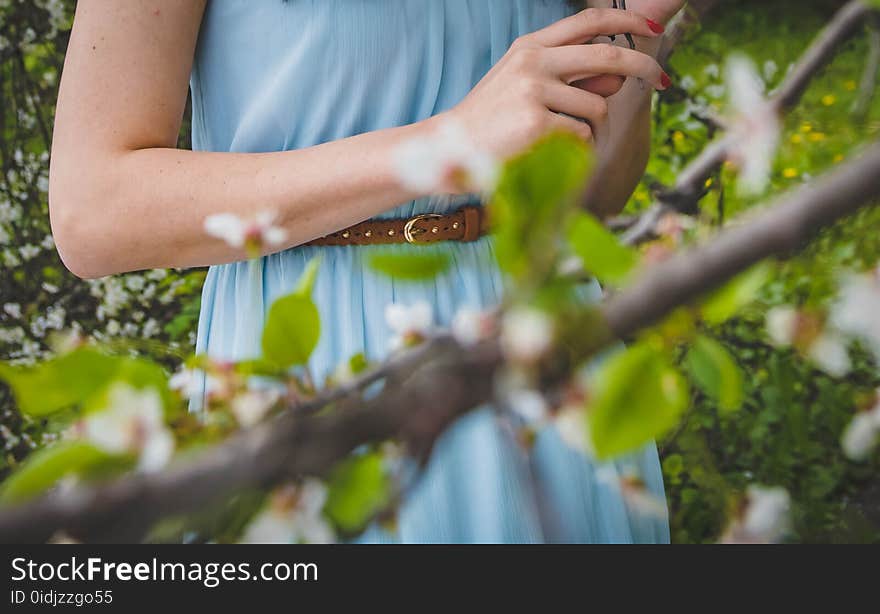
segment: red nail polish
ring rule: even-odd
[[[672,84],[672,80],[666,72],[662,72],[661,77],[661,83],[664,89],[668,89]]]
[[[647,20],[648,25],[652,32],[659,34],[665,33],[665,27],[661,24],[654,21],[650,19]]]

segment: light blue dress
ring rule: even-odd
[[[416,122],[456,105],[503,54],[517,36],[537,30],[571,13],[564,0],[209,0],[192,72],[194,150],[228,152],[268,152],[302,148],[365,132]],[[668,542],[667,522],[629,508],[615,483],[597,477],[598,466],[564,445],[555,430],[544,431],[530,455],[522,451],[488,408],[462,418],[440,441],[427,471],[401,511],[396,533],[371,528],[361,540],[414,543],[631,542]],[[451,270],[430,284],[408,285],[375,275],[366,266],[372,247],[309,247],[292,249],[253,261],[211,267],[204,288],[196,351],[224,360],[258,357],[265,314],[274,300],[292,291],[305,265],[316,255],[322,259],[314,294],[323,322],[322,338],[310,364],[319,379],[358,351],[379,360],[387,353],[390,334],[383,314],[388,303],[431,302],[438,325],[448,325],[461,306],[487,307],[498,303],[502,289],[490,237],[471,243],[446,243],[441,246],[453,259]],[[663,483],[655,446],[609,465],[605,471],[636,471],[654,495],[663,499]],[[387,211],[386,218],[456,209],[468,198],[426,198]],[[423,248],[401,245],[393,248],[402,251]]]

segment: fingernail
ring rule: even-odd
[[[661,24],[654,21],[650,19],[647,20],[648,25],[652,32],[659,34],[665,33],[665,27]]]
[[[661,83],[664,89],[668,89],[672,84],[672,80],[666,72],[662,72],[661,77]]]

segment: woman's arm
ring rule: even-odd
[[[651,133],[651,100],[653,92],[650,88],[640,87],[637,79],[628,79],[621,89],[608,99],[609,111],[609,137],[606,144],[608,151],[618,152],[610,168],[614,169],[596,188],[591,206],[595,214],[602,216],[616,215],[623,209],[644,173],[650,155]],[[683,6],[685,0],[628,0],[627,9],[639,12],[659,23],[665,25]],[[660,47],[658,39],[640,38],[636,40],[638,50],[655,57]],[[611,5],[611,0],[590,0],[588,5],[605,8]],[[626,46],[627,42],[624,37],[617,37],[616,45]]]
[[[99,0],[79,0],[57,107],[50,182],[50,214],[58,251],[70,270],[85,278],[147,268],[196,266],[240,260],[241,252],[203,233],[203,220],[213,213],[232,212],[246,219],[263,210],[276,211],[289,239],[275,250],[289,248],[363,220],[408,200],[424,196],[405,190],[395,176],[392,151],[403,141],[432,130],[442,116],[404,127],[374,132],[297,151],[260,154],[190,152],[175,149],[205,0],[131,0],[110,3]],[[662,72],[651,57],[633,52],[609,54],[607,46],[580,44],[601,34],[630,32],[653,37],[644,17],[619,11],[593,11],[573,20],[564,20],[538,33],[551,47],[516,48],[503,59],[452,114],[472,127],[476,145],[502,157],[517,152],[551,129],[569,129],[588,138],[590,127],[555,113],[555,109],[602,123],[605,99],[567,85],[572,80],[604,74],[634,75],[659,88]]]
[[[195,45],[206,0],[131,0],[109,3],[102,0],[79,0],[57,106],[50,183],[50,212],[57,245],[65,264],[80,277],[92,277],[145,268],[199,266],[241,259],[242,253],[204,235],[203,219],[216,212],[233,212],[245,218],[265,209],[280,212],[279,223],[290,231],[288,248],[369,217],[395,204],[421,195],[405,192],[393,176],[388,153],[399,142],[426,129],[422,124],[373,133],[300,151],[262,154],[209,153],[174,150],[185,104]]]

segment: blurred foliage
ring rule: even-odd
[[[83,282],[67,272],[54,249],[48,215],[48,169],[55,101],[75,4],[72,0],[0,0],[0,197],[0,359],[26,364],[51,355],[53,333],[72,330],[107,343],[121,354],[144,353],[160,360],[170,368],[191,353],[199,309],[199,298],[204,272],[158,270]],[[23,418],[15,409],[9,391],[0,384],[0,476],[5,476],[9,469],[40,444],[54,439],[53,429],[45,421]],[[187,146],[188,119],[182,129],[181,146]]]
[[[675,542],[714,541],[749,483],[785,486],[795,504],[795,541],[880,541],[880,462],[851,463],[840,452],[839,439],[864,394],[878,385],[877,370],[864,354],[847,380],[835,380],[819,372],[791,352],[770,348],[763,330],[767,307],[784,304],[817,305],[834,293],[836,271],[863,268],[880,260],[880,210],[873,208],[823,233],[805,252],[776,269],[762,290],[761,301],[723,324],[705,326],[705,333],[681,361],[696,384],[684,421],[660,444]],[[110,345],[122,355],[145,354],[171,368],[191,351],[198,314],[202,271],[154,271],[91,281],[78,280],[65,271],[52,245],[47,211],[48,155],[54,103],[74,4],[71,0],[0,0],[0,261],[0,359],[26,364],[51,355],[51,332],[70,328]],[[724,113],[723,63],[728,54],[739,49],[757,61],[769,88],[775,87],[840,2],[829,0],[780,1],[743,0],[727,3],[674,55],[671,72],[678,87],[661,96],[656,107],[653,156],[647,174],[630,204],[634,212],[651,204],[653,189],[672,183],[678,171],[709,142],[713,131],[705,117]],[[786,190],[843,161],[880,130],[880,102],[873,100],[864,116],[854,115],[867,49],[867,35],[847,45],[829,68],[818,75],[802,103],[787,119],[784,144],[775,167],[771,192]],[[34,449],[56,438],[57,427],[50,421],[18,412],[7,389],[0,387],[0,478]],[[733,171],[724,169],[708,183],[701,216],[715,226],[753,206],[758,198],[741,198],[733,189]],[[586,219],[576,218],[571,234],[592,238],[573,242],[587,249],[604,235]],[[353,525],[350,500],[334,495],[333,507],[341,525]],[[743,399],[728,383],[736,363],[745,374]],[[594,273],[623,278],[618,259]],[[442,268],[442,263],[426,259],[410,274],[418,278],[424,269]],[[366,463],[338,476],[343,481],[374,468]],[[277,355],[280,364],[300,363],[301,355]],[[404,265],[387,258],[382,265],[396,271]],[[181,146],[187,146],[187,123],[182,128]],[[679,402],[669,413],[679,415]]]
[[[839,448],[841,433],[851,419],[861,395],[878,384],[876,366],[863,359],[845,380],[832,379],[791,353],[769,347],[764,330],[764,315],[770,306],[785,304],[818,305],[834,294],[838,274],[845,269],[863,270],[880,259],[880,210],[874,207],[823,233],[805,252],[782,264],[762,291],[762,300],[714,331],[747,374],[745,408],[733,414],[723,412],[716,402],[698,393],[678,432],[660,445],[671,513],[672,537],[677,542],[713,541],[749,482],[784,486],[790,491],[794,507],[794,539],[810,542],[875,542],[880,540],[880,485],[877,461],[857,465],[847,460]],[[708,111],[724,114],[724,59],[733,51],[743,51],[757,63],[770,90],[775,87],[841,2],[819,0],[767,2],[749,0],[730,4],[715,14],[692,40],[678,49],[672,60],[673,78],[679,88],[657,105],[653,154],[647,174],[630,206],[636,210],[650,204],[652,187],[670,183],[684,164],[703,148],[712,130],[695,117]],[[783,145],[776,163],[770,194],[786,190],[845,160],[880,132],[880,101],[873,99],[864,118],[853,114],[868,53],[868,35],[862,35],[846,45],[831,65],[816,77],[799,106],[787,117]],[[757,199],[742,199],[733,188],[733,173],[727,168],[712,179],[701,205],[706,220],[718,225],[752,206]]]

